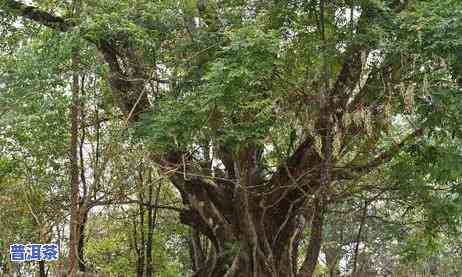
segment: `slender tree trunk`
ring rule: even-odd
[[[70,158],[71,198],[70,196],[71,204],[70,209],[71,213],[70,222],[70,237],[69,242],[68,265],[68,276],[72,277],[76,276],[78,265],[78,254],[79,226],[80,221],[79,216],[79,169],[77,152],[78,146],[79,113],[79,76],[77,72],[73,74],[72,90],[71,119],[70,142]],[[74,70],[76,71],[79,63],[78,53],[76,54],[73,59]]]
[[[79,176],[78,153],[79,114],[80,107],[79,96],[80,91],[79,82],[79,75],[78,68],[80,64],[80,59],[79,46],[77,46],[74,51],[72,61],[73,70],[71,91],[72,89],[72,97],[70,121],[71,121],[70,138],[70,181],[71,191],[70,199],[71,203],[70,208],[70,235],[69,242],[68,265],[68,277],[75,277],[78,269],[78,254],[79,226],[80,219],[79,218]],[[77,19],[80,15],[81,4],[80,0],[74,0],[73,7],[74,9],[73,14]]]
[[[320,251],[322,243],[323,224],[324,214],[324,201],[317,199],[315,205],[315,211],[313,216],[311,230],[311,234],[309,242],[307,249],[307,253],[301,269],[297,277],[310,277],[314,274],[318,261]]]
[[[10,272],[9,264],[7,260],[5,259],[7,258],[5,258],[2,270],[5,275],[6,275],[7,277]]]
[[[145,210],[142,204],[140,205],[139,206],[139,242],[136,246],[138,255],[137,260],[137,276],[139,277],[143,277],[145,272],[144,270],[145,266],[145,246],[146,242],[145,239],[144,222]],[[141,203],[142,203],[143,199],[141,196],[140,199]],[[135,236],[137,236],[136,230],[135,232]]]
[[[132,228],[133,226],[133,239],[132,248],[134,251],[136,255],[136,267],[137,277],[143,277],[143,269],[140,265],[144,265],[140,257],[143,255],[142,251],[139,246],[138,237],[138,227],[137,229],[138,223],[138,214],[135,214],[133,217]]]
[[[86,272],[86,267],[84,257],[84,252],[85,238],[86,240],[85,234],[85,230],[88,217],[88,209],[84,208],[81,207],[80,215],[79,230],[78,250],[79,270],[82,272]]]
[[[148,216],[148,228],[147,232],[146,249],[146,277],[152,277],[153,266],[152,263],[152,251],[153,237],[155,222],[154,223],[153,208],[152,206],[153,202],[153,186],[151,178],[151,173],[149,169],[149,181],[148,196],[149,202],[148,213],[147,218]]]
[[[86,142],[86,131],[84,127],[80,128],[81,132],[79,147],[80,175],[80,181],[81,185],[82,195],[79,200],[78,215],[79,213],[78,232],[79,237],[78,240],[78,253],[79,269],[82,273],[86,271],[84,256],[85,229],[89,211],[88,205],[91,200],[89,189],[88,187],[85,173],[86,173],[84,146]],[[85,105],[84,101],[80,101],[80,109],[79,111],[81,126],[83,126],[85,121]],[[83,100],[85,97],[85,74],[81,74],[80,85],[80,96]],[[93,182],[97,182],[94,179]]]
[[[47,277],[45,266],[45,262],[43,261],[39,261],[38,263],[39,269],[38,276],[41,277]]]
[[[153,242],[154,224],[155,226],[153,215],[153,208],[154,207],[150,206],[148,208],[148,228],[147,232],[146,249],[146,277],[152,277],[153,266],[152,263],[152,248]],[[149,199],[149,205],[151,205],[152,205],[153,190],[152,185],[150,182],[149,187],[148,197]]]
[[[158,183],[155,196],[154,203],[153,200],[153,187],[151,175],[151,170],[149,173],[149,200],[148,221],[149,219],[148,226],[148,236],[146,246],[146,277],[152,277],[153,273],[153,263],[152,256],[153,240],[154,232],[156,227],[158,210],[158,206],[160,198],[162,183]]]

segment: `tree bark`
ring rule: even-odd
[[[76,71],[73,75],[72,89],[72,93],[71,116],[70,115],[71,124],[70,135],[71,133],[70,144],[70,187],[71,185],[70,198],[71,204],[70,209],[71,213],[70,222],[70,232],[68,256],[68,276],[72,277],[76,276],[78,265],[78,241],[80,236],[79,233],[79,221],[80,223],[79,214],[79,169],[77,152],[78,144],[79,114],[79,75]],[[78,55],[76,54],[73,59],[74,70],[77,70],[79,63]]]
[[[152,258],[153,238],[157,220],[158,208],[162,183],[158,183],[155,195],[154,204],[153,201],[153,185],[151,176],[151,172],[149,169],[149,203],[150,205],[148,209],[148,236],[146,244],[146,277],[152,277],[153,273],[153,262]]]
[[[204,252],[202,247],[199,233],[195,230],[194,229],[190,231],[190,239],[189,237],[191,248],[191,259],[193,267],[193,271],[197,271],[199,269],[203,267],[205,259]]]
[[[146,259],[145,252],[145,247],[146,243],[145,238],[145,232],[144,228],[145,228],[144,218],[145,214],[145,210],[143,205],[139,205],[139,235],[140,233],[139,240],[140,240],[139,245],[137,264],[137,276],[139,277],[143,277],[145,272],[144,270],[145,268],[145,257]],[[141,195],[139,200],[143,201],[143,197]]]
[[[80,236],[79,232],[80,230],[79,225],[80,221],[79,214],[79,176],[78,151],[79,118],[80,106],[80,99],[79,73],[78,68],[80,64],[80,60],[79,45],[75,48],[72,59],[73,72],[71,89],[72,91],[72,97],[70,121],[71,121],[70,138],[70,177],[71,181],[70,210],[70,232],[68,256],[68,277],[75,277],[78,269],[78,243]],[[73,4],[74,9],[73,14],[76,18],[80,16],[80,12],[81,4],[80,0],[75,0]]]
[[[313,216],[311,230],[311,234],[309,242],[307,249],[307,254],[300,270],[297,277],[310,277],[314,274],[318,261],[318,259],[322,243],[323,226],[324,214],[325,205],[323,200],[317,199],[315,203],[315,211]]]
[[[39,261],[38,263],[39,269],[38,276],[41,277],[47,277],[46,269],[45,268],[45,262],[43,261]]]
[[[88,209],[85,208],[80,210],[80,214],[79,231],[78,250],[79,270],[82,272],[86,272],[86,266],[84,257],[84,253],[85,239],[86,239],[85,234],[85,229],[88,217]]]
[[[137,226],[139,223],[137,222],[136,215],[133,221],[133,247],[136,254],[136,271],[137,277],[143,277],[144,273],[144,251],[142,247],[140,250],[140,246],[138,240],[138,235]]]

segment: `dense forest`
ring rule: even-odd
[[[0,0],[0,276],[203,277],[285,277],[462,276],[462,4],[461,0],[15,0]],[[21,262],[12,261],[11,244],[57,244],[60,258],[55,261],[36,260]]]

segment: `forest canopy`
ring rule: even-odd
[[[0,276],[180,276],[211,277],[462,276],[462,183],[462,113],[462,2],[455,0],[305,0],[157,0],[32,0],[0,0]],[[11,244],[58,244],[60,258],[54,262],[40,260],[18,263],[10,260]]]

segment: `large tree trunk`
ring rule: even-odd
[[[320,250],[322,238],[322,223],[324,206],[317,200],[311,205],[307,206],[304,197],[281,206],[281,203],[273,208],[265,203],[267,199],[258,194],[253,194],[236,186],[234,193],[224,194],[229,196],[215,202],[205,202],[207,193],[204,183],[196,183],[195,179],[186,182],[186,187],[194,188],[194,196],[189,195],[188,202],[191,209],[184,210],[181,214],[182,223],[189,225],[195,230],[205,236],[212,242],[213,248],[208,254],[204,261],[200,257],[204,256],[197,240],[192,239],[192,247],[194,251],[194,264],[197,270],[193,276],[198,277],[214,276],[271,277],[281,276],[288,277],[310,277],[314,271]],[[312,231],[310,242],[306,251],[308,253],[304,260],[303,267],[298,269],[298,251],[298,242],[306,225],[307,218],[312,218]],[[286,206],[287,210],[281,210]],[[199,191],[201,187],[205,190]]]
[[[179,191],[187,208],[180,213],[181,222],[192,227],[197,232],[206,237],[213,245],[212,250],[207,253],[203,263],[199,257],[201,251],[193,239],[192,244],[195,255],[194,265],[198,268],[193,277],[218,276],[274,277],[278,276],[291,277],[311,277],[316,266],[321,246],[324,203],[321,191],[320,170],[313,170],[310,178],[306,178],[303,183],[297,183],[291,178],[296,178],[305,172],[297,169],[306,163],[320,164],[321,160],[313,148],[307,152],[304,143],[297,150],[294,156],[288,161],[287,165],[281,166],[269,182],[262,178],[257,164],[262,151],[257,147],[250,147],[242,150],[237,160],[232,161],[226,160],[226,153],[221,153],[221,160],[225,161],[227,178],[210,180],[196,175],[190,176],[186,173],[190,170],[181,156],[170,156],[166,167],[183,163],[183,174],[177,173],[169,178]],[[299,242],[303,235],[303,231],[311,221],[312,225],[311,240],[306,250],[307,256],[299,258]],[[303,266],[298,269],[299,262],[303,262]],[[312,144],[309,139],[305,144]]]
[[[215,276],[268,277],[284,276],[291,277],[308,277],[312,276],[316,266],[322,240],[321,235],[322,227],[322,215],[318,214],[313,217],[312,227],[313,233],[307,250],[308,254],[305,258],[305,266],[300,269],[297,268],[298,261],[293,261],[293,257],[298,257],[298,247],[294,247],[299,233],[302,229],[303,222],[293,223],[288,223],[290,226],[280,228],[273,228],[276,226],[268,226],[265,231],[260,227],[256,227],[260,221],[258,215],[251,215],[253,223],[244,218],[238,219],[234,227],[252,225],[254,229],[252,237],[242,233],[239,233],[240,239],[234,238],[239,234],[233,234],[233,238],[219,235],[210,237],[214,241],[214,247],[205,260],[203,266],[197,270],[193,276],[198,277]],[[195,265],[199,264],[196,258]],[[216,227],[218,232],[219,227]]]

